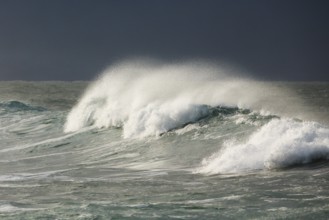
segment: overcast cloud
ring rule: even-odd
[[[329,1],[277,0],[201,0],[197,1],[191,0],[103,0],[0,0],[0,80],[91,80],[110,64],[127,58],[145,56],[171,62],[192,59],[207,59],[217,62],[223,62],[236,66],[261,79],[280,80],[329,80]]]

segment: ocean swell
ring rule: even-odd
[[[36,106],[32,106],[19,101],[9,101],[7,102],[0,102],[0,111],[12,112],[27,111],[45,111],[46,109],[42,107]]]

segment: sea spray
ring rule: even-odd
[[[108,68],[95,82],[91,84],[75,107],[70,112],[64,127],[64,132],[73,132],[87,126],[94,126],[98,128],[117,127],[123,127],[123,138],[141,138],[147,136],[157,136],[169,130],[180,127],[188,123],[192,123],[204,117],[208,114],[206,107],[226,106],[244,108],[259,111],[268,111],[279,112],[288,106],[275,97],[282,97],[287,91],[279,90],[264,82],[256,82],[226,70],[216,65],[203,62],[175,64],[165,64],[141,61],[137,62],[123,62]]]

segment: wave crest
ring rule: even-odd
[[[272,106],[277,108],[283,106],[269,97],[281,92],[267,84],[252,81],[245,78],[238,77],[231,72],[214,65],[202,63],[166,64],[143,62],[125,62],[114,66],[105,71],[100,78],[90,85],[76,106],[72,109],[67,118],[64,131],[69,132],[76,131],[86,126],[107,127],[123,127],[123,137],[128,138],[138,138],[153,135],[158,135],[169,130],[179,127],[187,123],[196,121],[210,113],[205,106],[220,106],[237,107],[258,110],[264,109],[270,111]]]

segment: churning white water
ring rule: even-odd
[[[289,167],[293,165],[306,164],[316,160],[324,159],[329,159],[329,128],[315,122],[303,122],[290,119],[274,119],[263,126],[253,134],[250,137],[245,143],[237,143],[233,141],[227,142],[221,150],[210,157],[203,160],[203,165],[197,172],[210,174],[221,173],[232,173],[255,170],[282,168]]]

